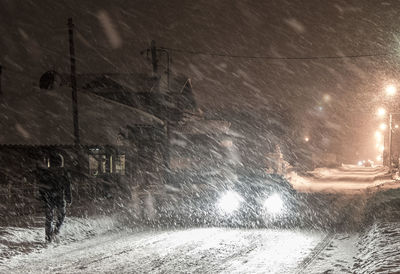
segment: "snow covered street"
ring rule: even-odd
[[[202,273],[293,273],[312,270],[318,273],[327,270],[350,271],[352,263],[352,255],[355,237],[346,235],[333,235],[320,232],[258,229],[254,230],[248,230],[221,228],[199,228],[193,229],[170,231],[157,231],[130,233],[126,232],[106,234],[102,236],[67,245],[52,245],[40,251],[26,255],[17,256],[4,262],[0,269],[1,273],[111,273],[185,273],[189,272]],[[324,264],[318,267],[318,261],[324,258]]]
[[[128,273],[304,273],[308,274],[355,273],[400,273],[400,0],[370,1],[355,0],[307,1],[209,1],[150,0],[132,1],[18,1],[2,0],[0,12],[0,139],[0,274],[39,273]]]
[[[323,218],[319,219],[320,224],[314,228],[272,229],[263,228],[251,229],[220,227],[162,229],[125,228],[111,219],[88,220],[85,226],[85,220],[69,218],[66,223],[59,242],[48,245],[40,244],[28,252],[10,253],[0,261],[0,273],[7,273],[119,273],[248,273],[318,273],[327,272],[340,273],[369,272],[372,264],[367,261],[370,255],[381,260],[383,255],[375,250],[384,244],[386,238],[385,233],[389,230],[381,229],[382,225],[371,224],[371,228],[352,229],[341,229],[353,221],[361,220],[364,201],[360,200],[360,195],[342,195],[324,196],[321,200],[326,202],[325,208],[310,208],[311,211],[320,211],[329,216],[340,216],[328,221]],[[331,184],[339,178],[344,178],[364,183],[369,180],[371,186],[376,185],[376,180],[364,179],[370,176],[381,176],[382,170],[370,169],[359,170],[326,170],[318,172],[319,182],[331,180]],[[32,230],[10,229],[3,238],[16,242],[22,242],[25,234],[34,242],[39,243],[43,233],[42,229],[37,228]],[[376,248],[367,244],[371,241],[380,244]],[[329,226],[336,223],[341,225],[335,229]],[[393,236],[397,233],[394,228],[389,234]],[[322,194],[312,194],[314,198]],[[372,267],[381,265],[375,262]],[[339,183],[338,189],[345,184]],[[350,209],[351,203],[356,210]],[[6,249],[4,240],[2,249]],[[391,260],[388,266],[394,266]]]
[[[350,165],[344,165],[338,168],[318,168],[311,172],[309,172],[307,177],[301,177],[294,173],[290,175],[290,180],[292,184],[298,191],[307,192],[344,193],[350,194],[355,193],[376,187],[392,181],[387,168],[382,166],[374,167],[361,167]]]

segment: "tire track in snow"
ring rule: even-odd
[[[329,246],[332,241],[338,233],[334,232],[328,232],[325,236],[311,251],[308,256],[305,257],[302,261],[297,267],[296,273],[305,273],[309,266],[311,266],[314,262],[325,249],[325,248]],[[345,213],[348,206],[352,203],[353,199],[349,199],[347,196],[345,200],[343,200],[343,196],[336,196],[332,202],[333,203],[340,203],[340,209],[338,210],[341,214],[341,218],[335,224],[340,226],[343,224],[347,217]]]
[[[336,235],[336,233],[332,232],[330,232],[313,248],[308,256],[304,258],[300,264],[298,265],[296,273],[305,273],[305,272],[308,268],[318,257],[321,253],[332,241]]]

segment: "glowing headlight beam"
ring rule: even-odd
[[[223,194],[219,200],[217,205],[220,211],[225,214],[230,214],[239,209],[240,205],[243,200],[243,199],[237,192],[233,191],[228,191],[224,195]]]
[[[283,201],[280,196],[276,193],[274,194],[273,194],[266,199],[263,205],[265,210],[269,213],[273,215],[276,215],[282,212],[284,206]]]

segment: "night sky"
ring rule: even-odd
[[[50,69],[68,72],[69,65],[68,61],[67,18],[72,17],[77,29],[76,41],[77,67],[78,73],[127,72],[151,72],[151,66],[139,52],[148,47],[153,38],[159,46],[182,50],[170,51],[174,73],[183,73],[192,79],[196,96],[204,110],[211,113],[248,112],[258,120],[269,120],[273,112],[290,111],[303,132],[299,131],[299,138],[316,130],[321,125],[340,133],[340,139],[334,147],[340,150],[351,147],[350,154],[360,153],[359,157],[376,157],[373,136],[378,123],[373,114],[378,106],[383,103],[382,91],[387,83],[397,84],[399,75],[400,15],[400,1],[238,1],[65,1],[12,1],[0,0],[0,62],[5,67],[3,73],[3,91],[5,97],[33,92],[32,86],[37,84],[42,73]],[[351,58],[314,58],[320,57],[357,56],[355,55],[378,55],[369,57]],[[327,93],[331,97],[328,103],[322,100]],[[323,112],[317,110],[318,106],[323,106]]]

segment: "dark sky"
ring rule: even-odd
[[[31,89],[33,82],[36,86],[41,73],[52,68],[62,71],[68,71],[67,17],[72,17],[79,32],[76,41],[76,51],[78,58],[78,72],[115,72],[150,71],[150,66],[139,52],[147,47],[153,38],[159,46],[185,50],[232,55],[284,57],[332,56],[395,53],[399,50],[400,1],[369,1],[365,0],[343,1],[285,1],[279,0],[271,1],[179,1],[175,0],[139,1],[28,1],[0,0],[0,61],[4,66],[4,94],[16,93]],[[322,103],[324,94],[330,94],[331,100],[323,116],[332,126],[354,138],[347,144],[371,156],[374,152],[369,150],[377,123],[371,114],[382,101],[382,89],[388,83],[396,83],[399,75],[397,55],[362,58],[309,60],[277,60],[219,57],[171,52],[173,71],[188,75],[192,79],[197,97],[204,108],[213,110],[230,109],[252,112],[261,119],[269,119],[264,110],[273,104],[289,107],[304,125],[305,131],[313,127],[310,118],[320,119],[314,108]]]

